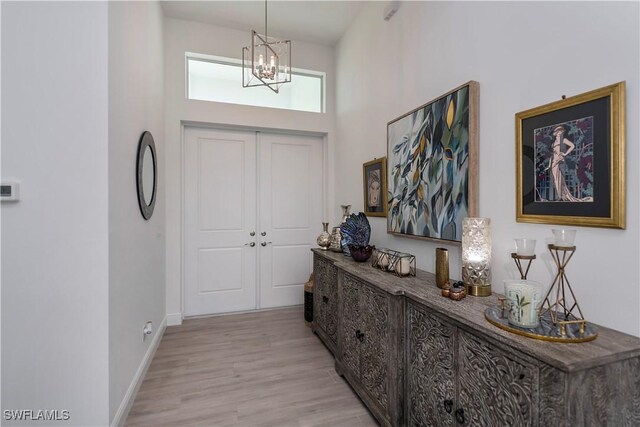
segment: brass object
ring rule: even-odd
[[[450,293],[450,282],[446,282],[443,286],[441,291],[441,295],[444,297],[449,297]]]
[[[444,248],[436,248],[436,284],[439,288],[443,288],[445,284],[449,282],[449,263],[448,250]]]
[[[581,343],[591,341],[597,338],[597,329],[585,321],[577,321],[565,322],[563,334],[561,325],[553,325],[548,313],[543,316],[540,321],[540,325],[534,329],[521,328],[510,324],[506,317],[501,317],[501,308],[498,306],[493,306],[485,309],[485,319],[490,323],[502,329],[515,334],[539,340],[560,343]]]
[[[516,114],[516,198],[517,202],[516,211],[516,222],[551,224],[616,228],[624,229],[626,225],[625,160],[625,138],[626,132],[625,125],[625,81],[618,83],[521,112]],[[609,216],[597,217],[533,214],[525,214],[523,208],[523,141],[522,128],[523,120],[582,104],[609,96],[610,102],[610,110],[607,118],[610,124],[610,132],[605,143],[609,145],[611,169],[610,173]]]
[[[543,300],[540,310],[541,317],[548,312],[554,325],[558,324],[561,320],[564,322],[578,320],[584,320],[584,317],[568,279],[565,273],[566,266],[575,252],[576,246],[565,247],[549,244],[548,248],[557,267],[557,272],[553,281]],[[555,289],[555,298],[553,298],[553,292]],[[573,312],[577,309],[577,313]]]
[[[578,332],[580,335],[584,335],[586,326],[586,321],[584,320],[575,320],[571,321],[562,321],[558,322],[560,326],[561,336],[566,336],[566,331],[567,325],[578,324],[579,328]]]
[[[520,274],[522,280],[526,280],[532,261],[536,259],[536,255],[519,255],[516,253],[511,253],[511,256],[514,260],[516,264]],[[521,260],[527,260],[528,262],[526,269],[523,273],[523,270]]]
[[[490,284],[485,284],[487,285],[467,285],[467,293],[472,296],[482,297],[486,297],[491,295],[492,293]]]
[[[454,288],[450,289],[449,298],[455,301],[459,301],[466,297],[467,293],[464,287],[460,287],[462,288]]]

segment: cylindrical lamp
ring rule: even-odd
[[[462,279],[467,288],[467,294],[474,296],[491,296],[491,285],[489,280],[490,272],[491,251],[490,218],[472,218],[468,217],[463,220],[462,239]]]

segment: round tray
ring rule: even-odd
[[[547,341],[566,343],[578,343],[592,341],[597,337],[597,329],[589,323],[585,322],[584,334],[580,334],[578,324],[565,324],[566,336],[561,335],[560,325],[553,325],[548,312],[544,314],[540,321],[538,327],[532,329],[515,326],[509,323],[507,317],[502,317],[502,309],[496,305],[485,309],[485,317],[487,321],[500,328],[513,333],[531,338]]]

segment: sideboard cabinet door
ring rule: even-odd
[[[475,426],[526,426],[537,425],[538,389],[538,368],[463,331],[458,330],[459,394],[458,410],[463,410],[464,425]]]
[[[342,352],[341,359],[346,369],[350,371],[354,378],[360,378],[360,335],[362,331],[360,311],[360,284],[347,276],[343,279],[341,288],[342,316],[340,320],[340,324],[342,329],[342,341],[341,346]]]
[[[337,341],[338,309],[337,268],[332,264],[326,264],[325,269],[324,291],[323,298],[325,305],[324,319],[326,328],[325,330],[334,347],[336,345]]]
[[[313,312],[313,322],[317,328],[324,330],[326,329],[325,323],[326,311],[322,296],[326,293],[325,284],[327,262],[320,259],[318,255],[314,255],[314,285],[313,303],[314,307]]]
[[[454,426],[455,397],[455,367],[454,363],[455,339],[456,328],[432,314],[428,314],[422,309],[410,302],[407,306],[407,319],[406,323],[407,331],[406,375],[407,387],[407,424],[411,426]]]
[[[384,412],[388,412],[389,358],[389,311],[390,299],[388,295],[373,289],[369,286],[363,284],[361,291],[361,314],[363,321],[363,329],[361,337],[361,380],[364,387]]]
[[[338,298],[337,281],[338,269],[333,263],[326,260],[318,255],[314,255],[314,291],[313,299],[314,321],[313,319],[314,330],[322,340],[331,352],[335,354],[337,343],[338,317]]]

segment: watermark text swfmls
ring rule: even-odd
[[[25,421],[66,421],[70,419],[70,411],[66,410],[42,410],[21,409],[17,410],[4,410],[3,413],[4,420]]]

